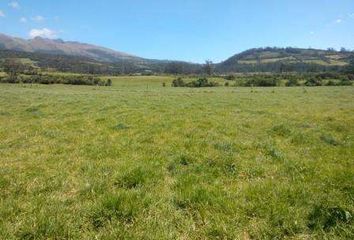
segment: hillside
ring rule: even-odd
[[[69,41],[64,41],[60,39],[55,40],[38,37],[28,40],[9,36],[4,34],[0,34],[0,49],[12,50],[28,52],[34,52],[66,55],[86,57],[92,59],[99,61],[111,62],[115,62],[121,60],[140,60],[143,59],[126,53],[116,51],[106,48],[89,44]]]
[[[65,41],[58,39],[54,40],[37,37],[29,40],[8,36],[0,33],[0,68],[1,66],[1,59],[12,57],[19,58],[21,61],[43,69],[51,69],[59,71],[70,72],[108,74],[147,73],[192,74],[198,74],[203,72],[203,68],[202,64],[197,64],[180,61],[174,61],[147,59],[102,47],[84,43]],[[214,65],[215,72],[221,74],[244,72],[310,72],[339,71],[349,64],[350,58],[354,52],[344,51],[292,48],[272,48],[268,47],[264,48],[251,49],[235,55],[224,61]]]
[[[64,41],[60,39],[49,39],[37,37],[29,40],[13,37],[0,33],[0,68],[2,60],[6,58],[17,58],[22,62],[39,68],[50,69],[67,72],[110,74],[135,73],[153,72],[158,73],[166,72],[169,73],[196,73],[201,71],[201,65],[179,61],[174,61],[150,59],[146,59],[129,54],[113,50],[107,48],[79,42]]]
[[[251,49],[235,55],[217,65],[216,68],[218,72],[249,72],[260,71],[262,72],[267,71],[271,72],[292,71],[320,71],[333,69],[334,70],[338,69],[344,66],[348,65],[350,57],[353,53],[348,51],[321,50],[315,49],[287,48],[268,48]]]

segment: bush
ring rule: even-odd
[[[229,87],[229,82],[225,82],[224,86],[227,87]]]
[[[188,87],[193,87],[197,88],[202,87],[214,87],[219,85],[218,83],[214,82],[209,82],[207,78],[201,78],[195,81],[190,82],[185,85]]]
[[[178,78],[174,80],[173,79],[172,86],[175,87],[190,87],[194,88],[207,87],[215,87],[220,85],[216,82],[209,82],[207,78],[201,78],[195,81],[190,81],[192,82],[185,83],[182,78]]]
[[[1,78],[0,82],[5,83],[25,83],[48,84],[59,84],[80,85],[92,85],[107,86],[111,86],[113,82],[109,79],[106,81],[96,77],[85,75],[69,75],[65,76],[57,75],[43,75],[37,74],[35,75],[29,75],[31,76],[25,75],[18,76],[15,78],[11,78],[7,77]]]
[[[330,80],[326,83],[326,86],[336,86],[337,85],[334,81]]]
[[[224,77],[225,80],[229,80],[232,81],[236,79],[236,76],[231,74]]]
[[[252,78],[254,79],[247,80],[244,85],[249,87],[253,86],[266,87],[272,87],[277,86],[278,82],[279,81],[274,78]]]
[[[352,84],[352,82],[348,80],[344,79],[343,78],[340,82],[339,81],[337,85],[340,86],[351,86]]]
[[[294,79],[289,79],[286,83],[285,85],[288,87],[300,86],[300,85],[297,79],[293,78]]]
[[[328,72],[324,73],[321,73],[316,75],[316,78],[321,79],[338,79],[342,76],[341,75],[337,73],[333,73]]]
[[[305,83],[305,86],[322,86],[322,83],[320,79],[316,78],[312,78],[308,79]]]
[[[180,78],[178,78],[174,80],[173,79],[172,86],[175,87],[185,87],[185,83],[182,78],[178,77]]]

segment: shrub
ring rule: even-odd
[[[312,78],[308,79],[305,83],[305,86],[322,86],[322,83],[320,79],[316,78]]]
[[[272,87],[277,86],[278,82],[278,80],[274,78],[254,78],[246,81],[244,85],[249,87],[251,86],[268,87]]]
[[[285,85],[288,87],[300,86],[300,85],[297,79],[295,78],[291,78],[293,79],[289,79],[286,83]]]
[[[199,78],[198,80],[190,82],[185,85],[188,87],[214,87],[219,85],[218,83],[214,82],[209,82],[207,78]]]
[[[338,79],[342,76],[341,75],[337,73],[333,73],[328,72],[324,73],[321,73],[316,75],[316,78],[321,79]]]
[[[184,79],[178,78],[174,80],[173,79],[172,86],[175,87],[190,87],[194,88],[207,87],[215,87],[220,85],[216,82],[209,82],[207,78],[200,78],[197,80],[186,83],[182,80]]]
[[[348,80],[344,79],[343,78],[340,82],[339,81],[337,85],[340,86],[351,86],[352,84],[352,82]]]
[[[236,79],[236,76],[231,74],[224,77],[225,80],[229,80],[232,81]]]
[[[337,85],[334,81],[330,80],[326,83],[326,86],[336,86]]]
[[[10,77],[1,78],[1,82],[6,83],[26,83],[49,84],[60,84],[81,85],[92,85],[107,86],[111,86],[113,82],[109,79],[106,81],[96,77],[85,75],[69,75],[65,76],[55,75],[45,75],[37,74],[35,75],[24,75],[18,76],[15,78],[8,78]]]
[[[225,82],[224,86],[227,87],[229,87],[229,82]]]
[[[185,83],[182,78],[178,77],[180,78],[178,78],[174,80],[173,79],[172,86],[175,87],[184,87],[185,85]]]

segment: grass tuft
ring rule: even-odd
[[[116,125],[112,128],[115,130],[123,130],[131,128],[130,127],[123,123],[120,123]]]
[[[308,218],[309,221],[308,225],[311,230],[323,230],[328,231],[333,228],[339,225],[340,224],[351,224],[353,218],[351,212],[343,208],[339,207],[328,207],[321,205],[316,205],[311,212]]]
[[[320,139],[324,142],[328,144],[333,146],[337,146],[340,145],[340,142],[333,137],[334,136],[327,134],[325,134],[321,136]]]
[[[98,206],[92,211],[91,216],[91,222],[95,229],[103,227],[106,223],[117,221],[122,224],[133,224],[135,218],[145,210],[150,205],[150,201],[142,194],[136,192],[127,191],[116,194],[112,194],[106,195]]]

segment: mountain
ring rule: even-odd
[[[216,65],[216,70],[219,72],[263,72],[267,71],[271,72],[294,71],[300,72],[307,71],[317,71],[334,70],[338,69],[349,64],[350,58],[353,54],[353,52],[343,50],[341,51],[336,51],[332,49],[326,50],[294,48],[274,48],[268,47],[266,48],[259,48],[251,49],[235,55],[224,61]]]
[[[152,72],[161,73],[165,72],[170,73],[197,73],[201,71],[201,65],[179,61],[147,59],[102,47],[84,43],[68,41],[64,41],[60,39],[50,39],[38,37],[28,40],[10,36],[0,33],[0,64],[2,59],[11,57],[20,59],[23,62],[30,63],[35,67],[51,69],[61,71],[85,73],[90,72],[101,74],[143,73],[150,73]]]
[[[28,40],[9,36],[4,34],[0,34],[0,49],[20,51],[36,53],[60,54],[63,55],[78,56],[85,57],[99,61],[108,62],[114,62],[124,60],[141,60],[143,59],[136,56],[102,47],[89,44],[69,41],[64,41],[60,39],[50,39],[38,37]]]
[[[203,72],[203,65],[179,61],[174,61],[147,59],[102,47],[84,43],[68,41],[48,39],[37,37],[29,40],[13,37],[0,33],[0,65],[3,58],[14,57],[19,59],[23,62],[32,64],[35,67],[46,69],[69,72],[108,74],[145,73],[194,74],[199,74]],[[275,48],[267,47],[251,49],[235,55],[220,63],[213,65],[216,73],[222,74],[242,72],[310,72],[339,71],[348,65],[353,52],[343,50],[337,51],[332,49],[326,50],[294,48]]]

